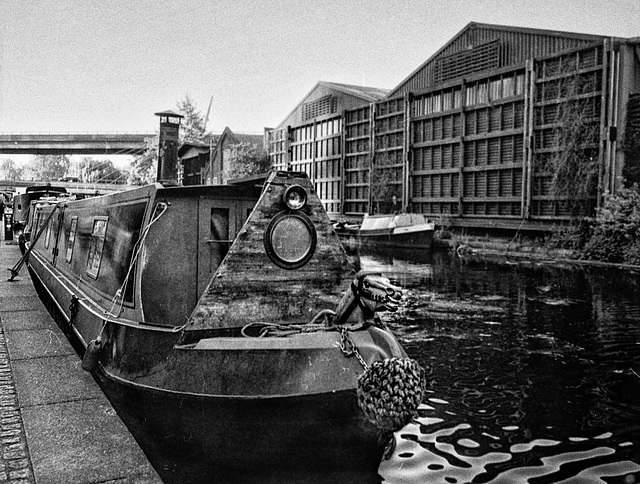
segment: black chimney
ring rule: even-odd
[[[184,116],[172,111],[165,111],[154,114],[160,118],[157,176],[155,180],[165,186],[174,186],[178,184],[177,175],[177,163],[179,136],[179,128],[181,120]]]

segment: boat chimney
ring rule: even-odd
[[[157,112],[155,115],[160,117],[158,156],[157,174],[156,181],[165,186],[173,186],[178,185],[177,174],[177,160],[179,137],[179,128],[181,120],[184,116],[172,111]]]

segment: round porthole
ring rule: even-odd
[[[277,266],[287,269],[296,269],[305,265],[314,254],[317,240],[316,232],[312,222],[305,214],[297,212],[279,212],[270,222],[265,233],[264,244],[269,257]]]

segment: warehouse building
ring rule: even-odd
[[[311,176],[328,212],[334,218],[355,217],[386,210],[393,196],[406,211],[422,213],[451,226],[537,229],[592,212],[604,196],[639,178],[640,154],[640,38],[629,39],[486,24],[471,23],[390,91],[320,82],[279,126],[268,133],[268,147],[273,167],[305,171]]]

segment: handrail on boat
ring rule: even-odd
[[[19,261],[15,264],[13,268],[7,270],[11,271],[11,276],[7,281],[12,282],[18,276],[21,269],[27,259],[32,251],[37,241],[41,235],[48,226],[49,222],[53,216],[56,210],[64,206],[66,202],[60,202],[55,204],[54,208],[43,223],[36,235],[29,245],[29,246]]]

